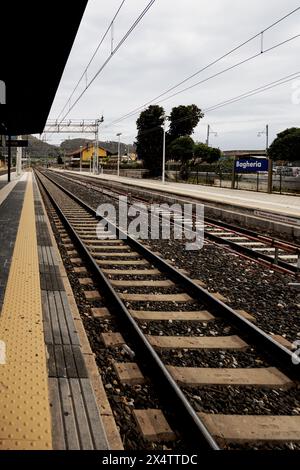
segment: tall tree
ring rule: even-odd
[[[197,158],[201,159],[202,162],[211,163],[213,163],[219,160],[221,156],[221,152],[220,149],[211,147],[203,143],[197,143],[194,148],[194,156]]]
[[[143,160],[145,168],[149,169],[152,176],[156,176],[161,173],[162,165],[163,137],[163,130],[162,126],[164,121],[164,109],[157,105],[151,105],[141,113],[136,123],[137,124],[138,134],[136,140],[136,146],[138,158]]]
[[[186,106],[182,105],[173,108],[170,115],[170,126],[168,134],[170,141],[177,139],[178,137],[189,136],[193,133],[194,129],[198,124],[200,120],[204,115],[200,108],[199,109],[197,105],[194,104]]]
[[[275,161],[281,160],[291,162],[300,160],[300,128],[293,127],[286,130],[278,134],[276,139],[273,142],[269,149],[269,156]]]
[[[168,148],[168,152],[171,158],[175,160],[179,160],[184,164],[188,162],[189,160],[193,158],[194,150],[194,143],[193,139],[189,136],[182,136],[172,141]]]

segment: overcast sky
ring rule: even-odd
[[[298,0],[274,0],[270,1],[254,0],[248,2],[237,0],[157,0],[126,42],[105,68],[68,116],[74,119],[92,119],[105,115],[100,134],[100,140],[117,140],[116,133],[122,132],[122,142],[132,143],[136,135],[136,115],[116,125],[110,125],[111,122],[150,100],[265,28],[300,5]],[[300,91],[300,78],[294,81],[206,114],[195,131],[193,138],[198,141],[205,141],[207,124],[211,124],[212,130],[218,133],[217,138],[212,134],[210,144],[223,149],[249,149],[264,148],[265,142],[264,137],[258,138],[257,134],[269,123],[271,142],[276,134],[287,127],[300,126],[300,99],[293,102],[292,95],[300,96],[295,87]],[[293,41],[261,56],[237,68],[162,103],[168,114],[173,106],[194,103],[204,109],[293,73],[300,72],[300,37]],[[122,0],[89,0],[87,7],[54,102],[49,117],[55,119],[59,114]],[[116,21],[114,29],[115,45],[122,38],[149,0],[127,0]],[[266,48],[300,33],[300,10],[275,28],[265,33],[264,44]],[[251,43],[191,80],[185,86],[205,78],[260,51],[260,38]],[[110,36],[100,49],[89,71],[90,78],[110,54]],[[52,136],[49,143],[56,143],[70,136],[66,134]]]

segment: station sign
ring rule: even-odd
[[[21,140],[15,139],[17,140],[11,140],[10,142],[10,146],[13,147],[28,147],[28,140]],[[7,139],[7,143],[9,142]]]
[[[242,158],[244,159],[239,159],[235,161],[235,172],[238,173],[249,173],[266,172],[268,171],[269,163],[268,159],[264,158]]]
[[[12,139],[10,141],[10,147],[28,147],[28,140],[24,140]],[[6,148],[9,144],[9,141],[7,137],[6,140],[5,145],[2,144],[4,143],[2,140],[1,145],[2,146],[6,146]]]

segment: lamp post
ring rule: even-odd
[[[213,134],[216,138],[218,135],[218,133],[211,130],[211,128],[210,124],[208,124],[207,129],[207,134],[206,145],[209,146],[210,138],[210,134]]]
[[[80,172],[82,172],[82,150],[83,146],[81,144],[80,149]]]
[[[164,115],[163,130],[163,149],[162,166],[162,183],[165,184],[165,166],[166,148],[166,121],[167,117],[165,116]]]
[[[272,159],[268,156],[269,144],[269,125],[267,124],[265,130],[258,133],[258,137],[259,137],[264,134],[266,135],[266,156],[268,159],[268,182],[267,191],[268,193],[272,193],[273,179],[273,163]]]
[[[120,137],[122,134],[123,133],[119,133],[115,134],[118,136],[118,153],[117,170],[117,175],[119,178],[120,174]]]
[[[95,124],[96,124],[95,139],[94,153],[93,172],[94,174],[98,174],[99,168],[99,149],[98,151],[99,145],[99,125],[104,122],[104,118],[102,115],[100,119],[96,119]]]

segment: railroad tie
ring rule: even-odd
[[[235,335],[231,336],[218,336],[214,337],[206,336],[201,337],[169,336],[159,336],[145,335],[152,346],[158,349],[194,349],[223,350],[227,349],[236,350],[247,350],[248,346],[242,339]]]
[[[171,312],[167,311],[148,311],[130,310],[131,315],[138,320],[147,321],[155,321],[159,322],[164,321],[199,321],[204,322],[213,321],[215,318],[209,312],[204,310],[202,311],[193,311],[181,312],[175,311]]]
[[[294,442],[300,442],[300,416],[291,416],[241,415],[231,415],[217,414],[197,413],[211,434],[218,440],[229,443],[264,442]]]
[[[174,379],[180,386],[196,387],[200,387],[216,385],[250,386],[264,388],[283,388],[287,389],[296,384],[292,381],[275,367],[261,368],[204,368],[167,366],[167,368]]]

